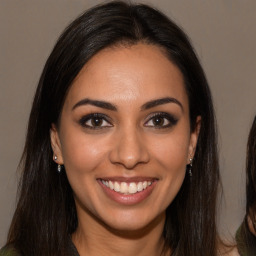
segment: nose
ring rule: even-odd
[[[146,141],[140,136],[139,132],[134,129],[133,131],[130,129],[126,129],[128,130],[119,133],[115,138],[115,142],[113,143],[113,147],[110,153],[110,161],[114,164],[118,164],[123,166],[127,169],[133,169],[139,164],[144,164],[148,162],[149,162],[149,153],[147,149]]]

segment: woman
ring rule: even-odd
[[[246,216],[243,222],[236,235],[237,242],[239,251],[241,256],[251,256],[256,255],[256,183],[255,179],[256,171],[256,116],[255,116],[250,132],[248,140],[247,149],[246,175],[247,179],[246,192],[247,197],[246,208]]]
[[[204,73],[190,43],[181,29],[160,12],[145,5],[130,4],[123,2],[112,2],[90,9],[74,21],[62,34],[48,59],[39,82],[30,117],[26,142],[21,164],[23,170],[20,186],[18,203],[9,232],[7,244],[4,250],[8,252],[14,251],[23,255],[143,255],[213,256],[219,254],[215,217],[217,192],[219,183],[219,171],[216,146],[215,121],[211,95]]]

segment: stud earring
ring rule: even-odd
[[[54,159],[56,161],[58,159],[56,155],[55,154]]]
[[[192,177],[192,168],[193,158],[190,158],[189,160],[190,162],[188,166],[188,172],[190,177]]]
[[[62,167],[59,163],[57,169],[58,173],[62,172],[61,171]]]

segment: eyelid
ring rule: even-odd
[[[175,125],[178,121],[178,119],[174,116],[171,114],[164,112],[157,112],[150,114],[146,121],[144,125],[147,127],[153,127],[159,129],[169,128]],[[162,126],[147,125],[147,123],[153,119],[154,118],[156,117],[160,117],[164,118],[168,120],[169,124]]]
[[[92,113],[87,115],[86,115],[79,119],[79,123],[82,127],[90,129],[101,129],[111,127],[114,125],[111,123],[111,119],[106,115],[101,113]],[[99,118],[103,120],[109,124],[109,125],[102,126],[96,127],[98,126],[92,126],[86,125],[86,121],[87,122],[92,119],[94,118]]]

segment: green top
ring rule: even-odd
[[[3,248],[0,251],[0,256],[25,256],[23,255],[16,250],[16,249],[11,246],[7,246]],[[70,240],[70,241],[68,245],[68,247],[67,254],[64,255],[68,256],[79,256],[79,254],[76,248],[71,239]]]
[[[21,256],[21,254],[20,254],[13,248],[9,246],[5,247],[0,250],[0,256]]]
[[[243,222],[239,228],[236,233],[236,238],[237,246],[240,256],[255,256],[256,254],[256,237],[250,232],[246,221],[243,221]]]

